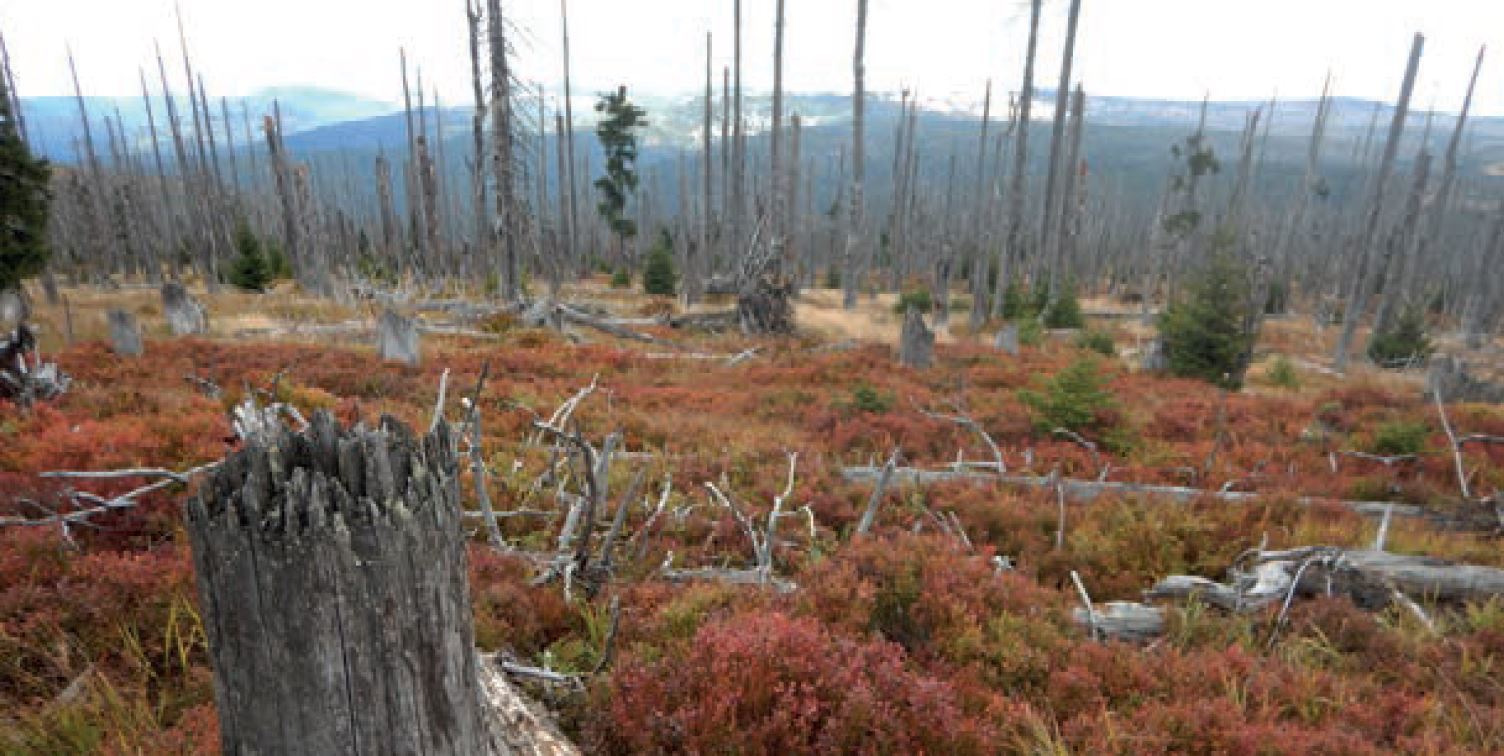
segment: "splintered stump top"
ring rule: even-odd
[[[214,677],[224,753],[353,754],[380,753],[486,753],[488,740],[480,708],[454,448],[446,425],[419,439],[400,423],[384,417],[379,428],[340,429],[329,414],[319,413],[305,433],[274,428],[228,458],[185,509]]]

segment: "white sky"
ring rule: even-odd
[[[1480,112],[1504,116],[1504,0],[1084,0],[1075,75],[1091,94],[1196,98],[1209,89],[1214,99],[1315,96],[1329,67],[1340,95],[1393,99],[1412,32],[1428,36],[1417,93],[1417,106],[1456,110],[1479,44],[1491,45],[1478,96]],[[469,98],[469,67],[463,0],[180,0],[196,65],[203,72],[211,94],[240,95],[273,85],[312,85],[349,91],[389,101],[400,98],[397,51],[401,45],[452,105]],[[977,92],[989,76],[1001,90],[1017,89],[1027,29],[1027,0],[869,0],[868,87],[889,92],[907,84],[933,94]],[[64,45],[73,45],[86,94],[138,94],[137,66],[152,64],[152,40],[162,40],[172,76],[181,76],[172,0],[0,0],[0,20],[23,96],[71,94]],[[714,31],[717,88],[722,64],[730,63],[732,0],[570,0],[576,93],[586,95],[619,84],[662,95],[703,88],[705,31]],[[785,81],[792,91],[849,91],[856,0],[788,0]],[[558,0],[504,0],[505,11],[525,30],[518,67],[524,77],[553,87],[561,78]],[[774,0],[744,0],[744,77],[752,90],[771,88]],[[1040,85],[1054,87],[1064,29],[1064,0],[1047,0],[1038,68]]]

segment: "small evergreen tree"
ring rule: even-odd
[[[1084,316],[1075,292],[1074,285],[1067,283],[1060,292],[1057,300],[1054,305],[1047,308],[1043,314],[1044,325],[1048,328],[1055,329],[1079,329],[1085,326]]]
[[[672,251],[673,245],[672,237],[667,229],[661,229],[658,241],[650,251],[644,267],[642,280],[645,293],[650,295],[671,297],[675,295],[678,279],[675,271]]]
[[[1170,372],[1177,376],[1201,379],[1229,389],[1237,389],[1252,355],[1253,339],[1246,327],[1251,318],[1250,307],[1261,306],[1250,301],[1249,273],[1245,266],[1225,250],[1214,250],[1206,261],[1189,275],[1176,299],[1166,309],[1159,319],[1159,330]]]
[[[637,130],[647,125],[645,110],[631,103],[625,86],[620,86],[617,92],[602,94],[594,109],[603,115],[596,132],[605,156],[605,175],[595,181],[594,186],[600,194],[597,210],[618,240],[618,247],[623,249],[627,240],[637,236],[637,223],[626,215],[627,206],[639,183],[636,163],[638,157]]]
[[[235,244],[238,254],[231,266],[227,277],[230,284],[241,289],[251,291],[264,291],[275,275],[272,264],[263,251],[260,241],[245,221],[241,220],[237,225],[235,233]]]
[[[1109,431],[1103,416],[1116,405],[1112,395],[1107,391],[1100,364],[1095,359],[1083,358],[1073,363],[1047,381],[1042,392],[1027,390],[1019,392],[1020,400],[1034,412],[1036,430],[1047,433],[1058,427],[1079,433]]]
[[[1384,328],[1372,337],[1368,350],[1370,360],[1383,367],[1398,367],[1414,363],[1429,356],[1434,351],[1427,332],[1427,325],[1424,312],[1421,308],[1412,306],[1407,308]]]
[[[46,240],[51,195],[48,187],[51,173],[47,162],[32,155],[29,148],[21,138],[11,111],[11,93],[7,90],[4,77],[0,75],[0,291],[19,287],[22,281],[43,271],[50,255]]]

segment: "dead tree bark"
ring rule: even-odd
[[[392,193],[390,164],[383,149],[378,151],[375,161],[376,187],[381,227],[381,245],[383,257],[394,262],[398,259],[398,249],[401,242],[399,224],[396,214]]]
[[[714,207],[713,184],[712,136],[713,132],[713,39],[711,33],[706,32],[705,91],[704,95],[702,149],[702,200],[703,204],[698,231],[698,248],[694,254],[686,254],[686,262],[682,277],[684,302],[687,306],[697,304],[701,298],[705,274],[709,268],[704,262],[709,259],[710,241],[710,225]]]
[[[457,458],[447,425],[421,439],[389,417],[378,428],[341,430],[327,413],[318,414],[309,430],[298,435],[281,428],[254,439],[217,469],[213,479],[186,507],[186,521],[214,676],[222,749],[226,753],[351,754],[396,752],[484,753],[491,749],[481,706],[460,512]]]
[[[771,165],[770,240],[774,251],[772,272],[775,278],[781,277],[788,267],[787,254],[786,224],[787,208],[786,178],[784,174],[782,155],[784,95],[783,88],[783,59],[785,16],[785,0],[775,0],[774,73],[771,125]]]
[[[1031,0],[1030,34],[1026,54],[1024,75],[1019,101],[1015,139],[1013,172],[1009,190],[1009,210],[1004,242],[999,252],[998,272],[992,299],[992,313],[994,317],[1002,316],[1004,295],[1012,273],[1010,267],[1011,258],[1020,253],[1023,239],[1023,220],[1028,154],[1028,137],[1033,89],[1033,76],[1042,0]]]
[[[973,331],[979,330],[987,319],[988,311],[988,271],[991,267],[986,241],[989,237],[986,220],[986,211],[990,204],[990,196],[987,185],[988,145],[987,140],[991,117],[992,81],[988,78],[985,89],[976,166],[976,181],[973,197],[972,220],[969,242],[971,246],[969,283],[972,297],[969,325]]]
[[[486,107],[480,56],[480,33],[481,11],[478,0],[466,0],[468,38],[471,61],[472,95],[474,106],[472,121],[472,145],[471,184],[473,221],[470,259],[465,262],[465,272],[466,277],[476,274],[489,258],[489,234],[487,190],[485,163],[485,135]]]
[[[572,114],[572,101],[570,61],[570,45],[568,27],[567,0],[560,0],[563,35],[564,75],[564,109],[567,159],[568,169],[568,210],[570,234],[570,255],[580,257],[578,247],[580,240],[576,178],[577,166],[575,154],[574,125]],[[561,174],[560,181],[565,180]]]
[[[491,101],[493,148],[491,156],[496,187],[496,213],[495,230],[501,242],[503,292],[507,301],[516,302],[521,296],[518,226],[520,219],[514,178],[513,119],[511,96],[511,75],[500,0],[487,0],[491,77]]]
[[[864,61],[868,0],[857,0],[857,26],[853,70],[854,78],[852,140],[852,183],[850,191],[845,245],[841,275],[844,309],[850,310],[856,307],[858,287],[859,256],[864,224],[865,150],[865,70]]]
[[[1043,217],[1039,242],[1046,255],[1050,279],[1048,300],[1051,305],[1058,301],[1061,274],[1060,267],[1060,250],[1057,215],[1068,200],[1066,196],[1057,196],[1056,191],[1061,169],[1073,170],[1072,166],[1063,166],[1065,131],[1070,94],[1070,81],[1081,0],[1071,0],[1068,17],[1066,38],[1059,81],[1057,85],[1055,113],[1053,121],[1044,200]]]
[[[746,137],[743,113],[742,60],[742,0],[734,0],[734,96],[733,100],[734,166],[731,224],[731,248],[734,254],[740,249],[745,237],[747,217],[746,168]],[[737,266],[741,261],[727,260],[730,265]]]
[[[1416,77],[1424,45],[1424,37],[1417,32],[1414,37],[1399,97],[1364,222],[1358,233],[1356,249],[1357,264],[1349,283],[1343,318],[1343,328],[1334,352],[1333,366],[1338,372],[1345,371],[1353,339],[1367,301],[1374,253],[1373,249],[1384,207],[1387,186],[1403,132]]]
[[[923,317],[917,309],[911,305],[906,312],[902,328],[899,355],[901,364],[909,368],[922,369],[930,367],[934,361],[934,351],[935,335],[926,325]]]

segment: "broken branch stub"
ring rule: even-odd
[[[246,447],[228,458],[185,510],[213,675],[224,753],[485,753],[487,737],[480,702],[460,510],[456,452],[446,424],[420,439],[398,422],[384,417],[379,428],[340,429],[330,415],[320,412],[305,433],[282,428],[248,439]]]

